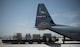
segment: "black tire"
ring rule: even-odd
[[[20,42],[20,44],[25,44],[25,42]]]
[[[33,44],[33,42],[31,41],[29,41],[29,44]]]
[[[41,41],[38,41],[38,44],[41,44]]]

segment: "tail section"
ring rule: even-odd
[[[37,8],[37,16],[36,16],[36,22],[35,25],[37,27],[39,25],[41,26],[40,24],[44,24],[44,23],[50,26],[52,26],[56,24],[52,21],[52,19],[49,14],[44,4],[38,4],[38,8]],[[43,26],[43,25],[42,25]],[[46,26],[46,25],[45,25]]]

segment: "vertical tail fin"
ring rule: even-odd
[[[36,26],[41,23],[44,22],[45,22],[49,24],[51,26],[55,25],[55,24],[52,20],[52,19],[49,14],[44,4],[38,4],[37,13],[35,26]]]

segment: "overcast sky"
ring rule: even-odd
[[[52,18],[56,24],[68,25],[72,25],[73,26],[77,24],[79,24],[80,26],[80,0],[0,0],[0,14],[1,12],[0,17],[0,36],[10,36],[14,34],[14,33],[18,33],[19,32],[23,34],[24,35],[27,33],[36,34],[34,33],[38,34],[51,33],[56,36],[57,35],[58,37],[58,34],[52,32],[48,30],[47,30],[43,31],[45,30],[40,31],[33,27],[36,27],[34,26],[35,24],[36,15],[37,11],[37,7],[39,3],[44,3],[46,7]]]

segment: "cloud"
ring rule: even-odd
[[[78,17],[79,15],[80,17],[80,13],[76,12],[68,12],[62,15],[72,20]]]
[[[80,13],[75,11],[76,12],[67,11],[69,12],[66,12],[58,14],[51,14],[51,16],[58,17],[62,17],[70,19],[68,20],[73,20],[78,17],[80,16]]]
[[[75,26],[76,27],[80,26],[80,22],[78,23],[73,23],[69,26]]]

